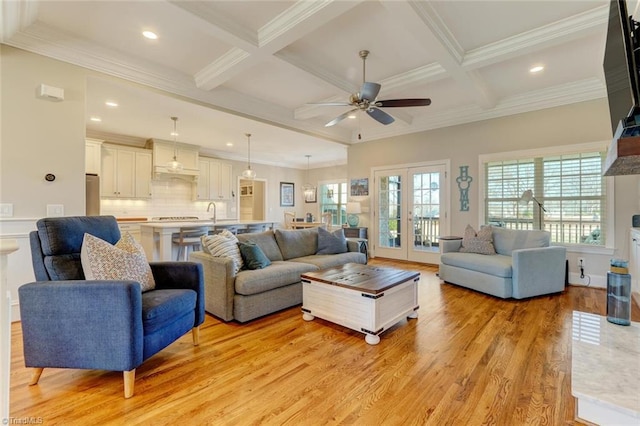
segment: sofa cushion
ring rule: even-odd
[[[297,258],[292,261],[303,263],[308,263],[316,266],[320,269],[324,269],[331,268],[343,265],[347,263],[353,263],[366,264],[367,259],[365,253],[355,252],[348,252],[344,253],[327,255],[314,255]]]
[[[482,228],[476,233],[475,229],[471,225],[467,225],[462,242],[462,247],[460,248],[460,252],[465,253],[474,253],[488,255],[492,255],[496,253],[492,240],[492,226],[487,226]]]
[[[518,249],[548,247],[550,244],[550,232],[539,230],[515,230],[497,227],[492,227],[493,231],[493,238],[495,249],[498,254],[510,256],[513,250]]]
[[[240,242],[244,242],[251,241],[258,245],[270,261],[282,261],[283,259],[280,249],[274,235],[273,231],[269,230],[261,233],[251,233],[241,234],[237,237]]]
[[[504,278],[512,278],[512,260],[511,256],[499,255],[490,256],[474,253],[449,252],[441,255],[441,263],[447,265],[466,269]]]
[[[115,245],[89,234],[85,233],[80,256],[86,280],[130,280],[140,282],[142,292],[155,289],[155,281],[143,249],[127,231]]]
[[[167,325],[173,322],[187,313],[194,312],[196,304],[196,292],[192,290],[182,289],[164,289],[147,292],[142,295],[142,317],[144,333],[146,335],[150,334],[157,330],[163,329]]]
[[[239,242],[238,245],[244,264],[247,269],[253,270],[258,269],[262,269],[270,265],[271,262],[257,244],[251,241],[246,242]]]
[[[243,295],[248,295],[260,293],[277,288],[300,282],[300,275],[307,272],[318,270],[317,266],[307,263],[301,263],[289,261],[275,261],[270,265],[264,269],[254,270],[243,270],[238,273],[235,280],[235,293]]]
[[[347,241],[344,234],[344,230],[341,228],[335,231],[331,232],[321,227],[317,228],[318,236],[318,248],[316,254],[338,254],[347,252]]]
[[[221,233],[213,235],[206,235],[201,237],[202,247],[204,252],[210,254],[215,257],[227,257],[232,259],[234,263],[234,275],[244,266],[244,264],[238,245],[238,240],[236,236],[229,231],[225,229]]]
[[[310,228],[312,229],[292,230],[286,230],[276,229],[275,234],[275,238],[282,254],[283,259],[287,260],[300,257],[312,255],[316,253],[318,246],[318,232],[317,228]]]

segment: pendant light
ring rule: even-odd
[[[174,151],[173,160],[167,163],[168,172],[175,173],[179,172],[183,170],[183,164],[177,161],[177,123],[178,117],[171,117],[174,123],[173,138],[174,136]]]
[[[245,137],[246,135],[248,139],[248,158],[247,169],[245,169],[242,173],[242,178],[251,180],[255,179],[256,175],[255,171],[251,169],[250,156],[250,140],[251,134],[249,133],[245,133]]]
[[[312,200],[315,193],[315,187],[309,183],[309,162],[311,155],[306,155],[307,159],[307,171],[306,178],[307,182],[303,187],[303,192],[305,199],[306,200]]]

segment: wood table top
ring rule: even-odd
[[[415,271],[409,271],[385,267],[377,267],[353,263],[349,263],[338,267],[302,274],[300,278],[360,291],[371,294],[378,294],[395,286],[420,277],[420,273]]]

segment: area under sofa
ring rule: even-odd
[[[439,267],[439,277],[446,282],[462,286],[498,297],[519,299],[564,291],[565,281],[566,247],[550,246],[550,232],[535,230],[514,230],[497,227],[492,227],[492,236],[496,254],[461,253],[462,239],[440,240],[442,254]]]
[[[299,276],[304,273],[338,266],[348,263],[366,264],[366,255],[359,252],[358,242],[346,241],[348,251],[344,253],[330,254],[316,254],[318,250],[318,229],[292,230],[275,229],[261,233],[239,234],[237,239],[241,242],[253,241],[260,248],[272,263],[263,269],[249,270],[244,269],[235,274],[233,260],[228,257],[216,257],[203,252],[191,252],[190,259],[203,265],[205,286],[205,310],[224,321],[236,320],[240,322],[245,322],[302,303],[302,286]]]

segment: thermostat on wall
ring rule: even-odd
[[[46,85],[44,84],[40,84],[37,89],[37,97],[42,99],[59,102],[64,100],[64,89]]]

